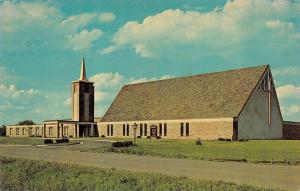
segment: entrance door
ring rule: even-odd
[[[155,125],[151,125],[150,128],[150,136],[153,137],[157,137],[157,126]]]
[[[83,137],[84,136],[85,126],[83,125],[79,125],[79,137]]]

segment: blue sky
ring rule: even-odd
[[[119,1],[78,0],[70,1],[0,1],[0,124],[13,124],[25,119],[32,119],[37,122],[48,119],[58,119],[71,118],[70,89],[71,81],[79,78],[80,59],[83,55],[86,59],[87,73],[91,81],[95,81],[96,96],[95,111],[96,117],[100,117],[106,110],[119,90],[124,84],[182,76],[266,64],[270,64],[274,77],[284,119],[300,121],[300,1],[269,0],[197,1],[162,1],[158,0],[152,1],[129,0]]]

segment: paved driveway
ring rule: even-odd
[[[179,176],[187,176],[194,179],[213,180],[220,180],[238,183],[239,184],[245,184],[286,189],[291,190],[300,190],[300,166],[293,166],[271,165],[245,163],[231,162],[219,162],[195,160],[151,157],[116,154],[79,152],[75,150],[70,150],[67,146],[53,147],[28,147],[8,146],[0,145],[0,155],[21,158],[43,160],[64,163],[77,164],[87,166],[107,168],[115,168],[143,172],[153,172]]]

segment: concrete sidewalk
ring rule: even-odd
[[[115,167],[113,168],[142,172],[152,172],[178,176],[186,176],[193,179],[212,180],[220,180],[242,184],[247,184],[266,187],[286,189],[287,190],[300,190],[300,166],[293,166],[271,165],[245,163],[233,162],[219,162],[195,160],[178,159],[170,158],[163,158],[144,156],[140,156],[117,154],[95,153],[72,151],[67,149],[50,149],[47,147],[19,147],[3,146],[0,147],[0,155],[5,156],[30,159],[53,161],[62,163],[75,164],[94,167],[109,168]]]

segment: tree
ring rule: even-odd
[[[35,125],[35,122],[32,120],[23,120],[25,121],[21,121],[17,124],[20,125]]]
[[[6,136],[6,126],[4,125],[3,124],[0,128],[0,136]]]

